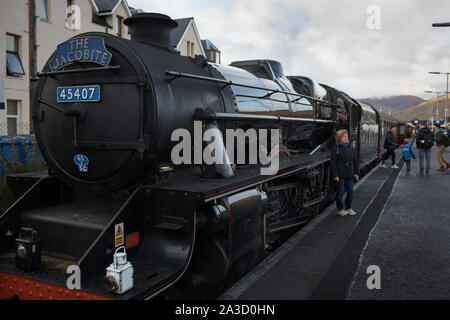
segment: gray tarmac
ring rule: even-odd
[[[419,165],[418,160],[412,162],[412,171],[411,176],[405,176],[405,165],[395,184],[389,199],[378,221],[372,230],[366,245],[361,254],[359,266],[347,295],[347,299],[381,299],[385,300],[400,299],[450,299],[450,179],[449,170],[445,173],[436,171],[439,167],[436,157],[436,149],[434,146],[431,157],[431,177],[416,177]],[[368,290],[366,282],[368,278],[367,267],[372,265],[379,266],[381,273],[381,289]],[[450,154],[445,152],[445,157],[450,161]]]

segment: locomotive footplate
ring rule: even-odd
[[[261,175],[260,172],[261,167],[256,165],[238,166],[235,172],[235,176],[225,179],[220,178],[216,179],[208,179],[202,178],[199,174],[195,175],[189,175],[183,178],[179,178],[173,181],[168,181],[154,186],[154,188],[182,192],[188,192],[198,194],[206,202],[214,200],[236,192],[240,190],[244,190],[260,184],[266,182],[313,168],[329,160],[329,152],[317,152],[312,156],[308,154],[301,154],[289,157],[280,155],[278,172],[274,175]]]

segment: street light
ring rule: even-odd
[[[436,120],[439,121],[438,117],[439,115],[439,104],[438,106],[439,99],[439,95],[445,92],[429,91],[425,91],[425,93],[435,94],[437,95],[436,104]],[[431,125],[433,126],[434,114],[433,109],[433,104],[431,104]]]
[[[447,92],[446,90],[447,97],[446,102],[445,117],[445,121],[447,124],[449,120],[448,117],[449,116],[448,109],[448,89],[449,77],[449,73],[444,73],[447,74]],[[433,22],[432,27],[450,27],[450,22],[445,22],[441,23],[434,23]],[[436,73],[430,73],[433,74],[442,74],[438,72]]]
[[[448,107],[448,103],[449,85],[449,78],[450,72],[429,72],[429,74],[445,74],[447,78],[446,95],[446,99],[445,116],[445,121],[446,123],[448,122],[449,112]]]
[[[445,22],[447,23],[434,23],[433,22],[432,27],[450,27],[450,22]]]

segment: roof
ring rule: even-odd
[[[131,16],[130,8],[125,0],[91,0],[95,8],[96,12],[96,14],[101,15],[105,15],[112,14],[117,8],[120,4],[122,2],[123,2],[130,16]]]
[[[186,31],[190,24],[194,19],[193,17],[189,17],[187,18],[180,19],[176,19],[174,20],[178,22],[178,27],[172,30],[171,35],[171,43],[173,47],[177,47]]]
[[[112,26],[111,25],[107,23],[106,16],[100,16],[96,14],[93,14],[92,17],[92,22],[105,27],[112,28]]]
[[[136,8],[129,6],[130,11],[132,15],[140,13],[144,13],[144,10],[137,8]]]
[[[120,0],[94,0],[95,3],[97,7],[99,13],[108,12],[112,12],[115,7]]]
[[[210,40],[206,39],[205,40],[201,40],[202,45],[204,50],[206,51],[210,51],[211,50],[216,51],[220,53],[221,52]]]

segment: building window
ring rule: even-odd
[[[208,61],[214,63],[216,62],[215,53],[215,51],[214,51],[210,50],[212,51],[207,51]]]
[[[191,56],[190,50],[191,48],[191,44],[190,46],[191,42],[189,41],[187,41],[187,56]]]
[[[7,131],[9,136],[15,136],[18,134],[19,118],[19,101],[15,100],[7,100]]]
[[[6,47],[7,69],[7,75],[10,76],[18,77],[25,74],[23,68],[19,55],[19,42],[20,38],[18,36],[7,34],[6,37],[7,43]]]
[[[192,41],[191,46],[191,56],[194,57],[195,56],[194,49],[194,44]]]
[[[40,16],[41,20],[48,21],[49,21],[49,11],[48,0],[41,0],[41,12]]]
[[[116,16],[116,34],[121,37],[122,37],[123,33],[123,22],[124,18],[119,16]]]
[[[210,50],[206,51],[206,53],[208,62],[215,63],[220,63],[220,52],[212,50]]]

